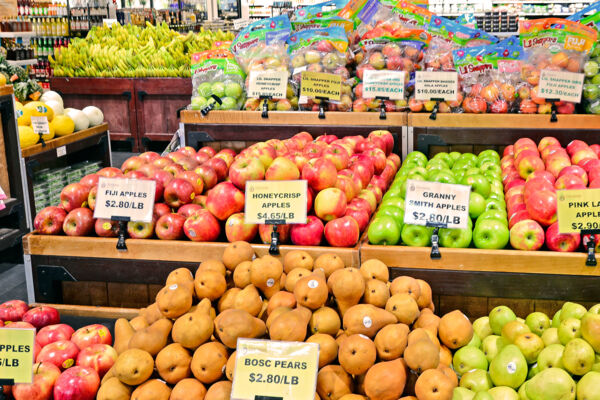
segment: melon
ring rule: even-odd
[[[27,109],[25,109],[22,103],[16,101],[15,106],[15,110],[17,118],[17,122],[19,126],[29,126],[31,123],[31,111]]]
[[[60,103],[61,107],[64,107],[64,104],[62,98],[57,92],[53,91],[45,91],[40,98],[40,101],[47,103],[49,101],[56,101]]]
[[[19,126],[19,140],[21,148],[26,148],[35,145],[39,139],[39,135],[35,134],[32,128],[28,126]]]
[[[27,103],[23,108],[31,112],[31,116],[46,116],[49,122],[51,122],[54,116],[54,111],[48,106],[44,103],[39,101],[34,101]]]
[[[98,108],[94,106],[87,106],[89,107],[85,107],[82,111],[87,117],[89,121],[91,127],[99,125],[104,121],[104,117],[102,111]]]
[[[53,120],[51,124],[54,128],[55,134],[58,137],[65,136],[73,133],[75,129],[75,125],[72,119],[65,115],[57,115]]]
[[[56,100],[49,100],[44,103],[53,110],[54,114],[55,117],[64,113],[63,107],[62,103]]]
[[[81,110],[73,109],[69,109],[69,110],[66,114],[74,123],[75,127],[75,131],[79,131],[88,128],[90,124],[89,120],[86,115]]]

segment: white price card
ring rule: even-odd
[[[404,223],[408,224],[447,228],[467,228],[469,215],[469,202],[471,187],[466,185],[450,184],[435,182],[430,182],[415,180],[407,180],[406,185],[405,212]]]
[[[66,155],[66,146],[61,146],[56,149],[57,153],[57,157],[59,158]]]
[[[94,218],[113,219],[116,217],[127,218],[131,221],[152,222],[156,182],[152,180],[145,180],[122,178],[110,178],[100,177],[98,184],[98,190],[96,200],[96,205],[94,211]]]
[[[391,100],[399,100],[404,98],[405,78],[406,71],[373,70],[364,70],[363,89],[363,98],[387,98]]]
[[[248,97],[251,98],[270,97],[274,99],[286,99],[288,71],[286,70],[276,71],[251,71],[249,76]]]
[[[46,135],[50,133],[49,125],[48,120],[46,116],[32,116],[31,119],[31,125],[34,132],[35,133],[39,135]]]
[[[453,101],[457,100],[458,92],[458,74],[455,72],[429,71],[417,71],[415,74],[415,100],[428,101],[434,99],[442,99],[445,101]]]
[[[247,181],[245,189],[245,209],[244,218],[246,224],[305,224],[307,219],[307,180],[273,181],[261,181]]]
[[[557,99],[561,101],[566,101],[575,103],[579,103],[581,100],[582,90],[584,79],[584,74],[544,69],[541,72],[538,92],[538,96],[545,99]]]

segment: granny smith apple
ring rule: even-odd
[[[473,234],[473,241],[475,246],[480,249],[501,249],[505,248],[509,241],[509,230],[506,224],[496,219],[491,219],[481,220],[481,216],[477,220]]]
[[[382,201],[389,198],[394,197],[398,197],[400,196],[402,192],[402,188],[401,184],[391,187],[390,188],[382,198]]]
[[[459,160],[463,159],[465,160],[469,160],[475,165],[477,164],[478,160],[477,156],[475,154],[471,153],[464,153],[460,156]]]
[[[232,110],[236,108],[237,108],[237,103],[235,98],[231,97],[226,97],[222,98],[222,103],[220,107],[220,109],[225,110]]]
[[[505,204],[505,198],[503,193],[499,193],[493,191],[489,193],[488,200],[492,200],[491,199],[499,201],[503,204]]]
[[[454,162],[452,169],[453,171],[460,170],[466,170],[473,167],[476,167],[476,163],[471,160],[463,159],[460,158]]]
[[[219,81],[215,82],[211,85],[211,90],[212,94],[213,94],[220,98],[225,97],[225,84],[222,82],[217,82]]]
[[[501,181],[502,177],[502,173],[497,172],[488,170],[489,171],[483,171],[482,174],[484,176],[489,180],[487,181],[497,180]]]
[[[489,172],[494,172],[500,174],[502,173],[502,169],[498,163],[494,161],[487,161],[482,164],[479,167],[482,172],[491,171]]]
[[[477,167],[472,167],[465,170],[464,176],[476,175],[480,175],[482,174],[481,170]]]
[[[383,216],[388,216],[392,217],[398,226],[400,231],[404,223],[404,209],[391,205],[382,205],[376,213],[376,217]]]
[[[456,151],[452,151],[454,152],[450,152],[449,155],[453,162],[453,163],[460,158],[461,153],[460,153]]]
[[[243,90],[240,84],[236,82],[229,82],[225,87],[225,95],[236,99],[240,98],[243,92]]]
[[[476,223],[476,227],[478,222],[490,219],[493,219],[498,221],[501,222],[507,226],[508,226],[507,217],[506,211],[505,211],[501,209],[497,209],[495,210],[486,210],[481,214],[478,216]]]
[[[400,236],[400,228],[393,217],[385,215],[375,217],[369,226],[368,231],[368,238],[370,243],[376,245],[395,245],[399,242]]]
[[[386,206],[394,206],[404,211],[405,204],[404,200],[400,197],[394,196],[395,197],[391,197],[384,200],[382,200],[381,207]]]
[[[449,167],[452,167],[454,160],[448,153],[444,152],[441,152],[434,155],[433,159],[440,159],[444,161]]]
[[[492,332],[496,335],[500,335],[505,324],[509,322],[517,319],[515,313],[507,306],[502,305],[496,307],[490,311],[489,317],[489,321]]]
[[[472,239],[472,229],[468,227],[463,229],[455,228],[444,228],[440,229],[439,234],[439,242],[440,246],[444,247],[453,248],[466,248],[470,246]]]
[[[449,165],[443,160],[441,159],[436,159],[434,158],[429,161],[426,166],[426,169],[430,169],[434,168],[441,169],[450,169]]]
[[[424,226],[408,224],[405,224],[402,229],[401,234],[401,238],[403,243],[409,246],[416,247],[427,247],[431,245],[431,236],[433,232],[433,228],[431,228]]]
[[[501,210],[506,211],[506,206],[504,202],[498,200],[491,198],[493,199],[488,198],[486,202],[485,209],[486,211],[493,210]]]
[[[191,105],[193,110],[201,110],[206,106],[207,102],[206,98],[201,96],[195,96],[197,97],[193,97],[191,101]]]
[[[500,161],[500,157],[497,151],[491,149],[487,149],[479,153],[477,157],[478,159],[491,158],[495,159],[498,161]]]
[[[433,182],[437,182],[449,184],[456,184],[456,180],[453,174],[448,170],[439,170],[434,173],[429,179],[429,180]]]
[[[209,82],[204,82],[199,85],[198,84],[197,92],[199,96],[206,98],[210,96],[211,94],[211,83]]]
[[[480,194],[475,192],[471,192],[469,199],[469,217],[477,219],[485,210],[486,205],[486,201],[484,197]]]
[[[445,171],[451,174],[451,170],[450,170],[444,165],[440,163],[433,163],[435,164],[430,164],[425,168],[428,170],[427,179],[429,180],[435,174],[440,171]]]
[[[471,185],[471,190],[476,192],[480,194],[486,199],[490,192],[491,186],[489,182],[486,177],[480,174],[475,174],[473,175],[467,175],[462,179],[461,184],[467,185]]]
[[[422,162],[427,163],[427,156],[423,153],[419,151],[412,151],[411,153],[407,154],[405,160],[419,160]]]
[[[423,167],[414,167],[407,176],[408,179],[416,179],[413,177],[417,176],[421,176],[424,179],[426,179],[428,171]]]
[[[474,346],[464,346],[455,352],[453,358],[453,368],[460,376],[473,369],[487,370],[488,366],[488,361],[483,351]]]

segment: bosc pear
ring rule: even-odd
[[[549,368],[542,371],[529,381],[525,388],[526,395],[531,400],[574,400],[576,395],[576,386],[574,381],[565,370],[557,368]]]
[[[528,371],[527,361],[517,346],[510,344],[502,348],[502,349],[491,362],[489,370],[490,376],[495,386],[507,386],[516,389],[526,380]]]

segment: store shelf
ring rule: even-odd
[[[68,18],[68,15],[61,16],[55,15],[49,15],[45,16],[28,16],[28,18],[48,18],[52,19],[61,18]]]
[[[9,65],[18,66],[22,66],[33,65],[38,63],[38,59],[36,57],[35,59],[17,60],[6,60]]]
[[[11,247],[15,246],[22,236],[24,234],[18,229],[0,228],[0,252],[1,252]]]
[[[430,120],[429,114],[421,113],[418,114],[412,113],[408,115],[408,125],[414,127],[462,128],[485,128],[522,129],[573,130],[596,130],[600,128],[600,116],[596,115],[575,114],[567,115],[558,115],[558,121],[554,123],[550,123],[550,115],[544,114],[470,114],[466,113],[462,114],[437,114],[436,120]]]
[[[2,201],[4,202],[5,208],[1,210],[0,211],[0,218],[13,214],[17,209],[18,207],[22,205],[22,202],[15,198],[9,198]]]
[[[34,37],[35,33],[33,31],[29,32],[0,32],[0,38],[19,38]]]
[[[22,149],[22,158],[29,158],[40,154],[54,150],[62,146],[66,146],[67,155],[70,152],[72,144],[79,142],[84,139],[98,135],[108,130],[108,123],[104,123],[95,127],[83,130],[72,134],[47,141],[45,146],[38,144]]]
[[[99,319],[115,319],[122,318],[131,319],[139,315],[139,309],[116,307],[104,307],[61,304],[45,303],[34,303],[29,306],[31,307],[48,306],[56,309],[59,313],[61,317],[91,317]]]

